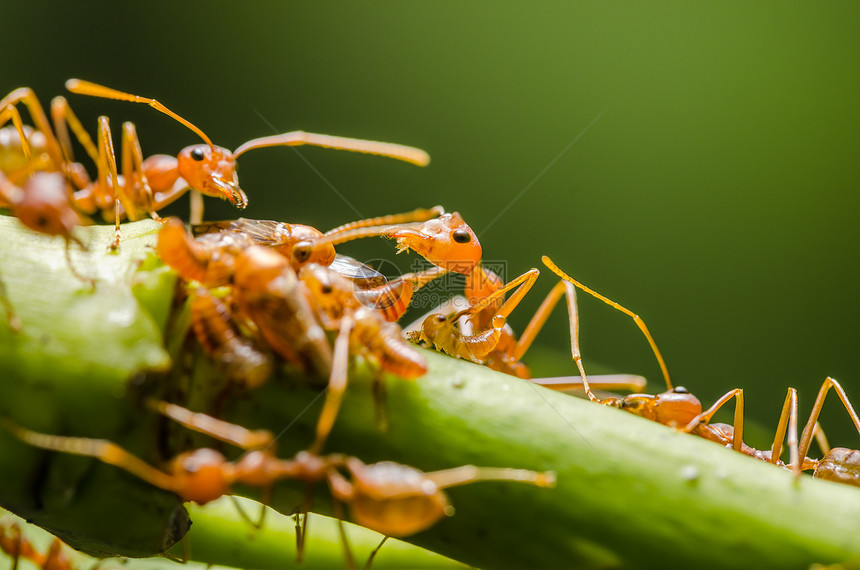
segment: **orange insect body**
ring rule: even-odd
[[[841,447],[831,449],[821,460],[803,464],[802,469],[814,469],[813,477],[836,482],[860,487],[860,451]]]
[[[296,275],[285,257],[270,249],[260,246],[251,246],[241,252],[236,261],[233,291],[234,300],[241,314],[251,320],[273,350],[287,360],[323,377],[328,377],[331,372],[332,351],[324,332],[319,324]]]
[[[157,251],[162,260],[174,269],[186,280],[198,282],[207,287],[215,287],[227,284],[232,280],[236,257],[251,244],[250,240],[241,234],[233,232],[222,232],[207,234],[195,239],[188,234],[183,223],[177,218],[168,218],[163,224],[158,236]]]
[[[486,356],[495,349],[502,334],[502,330],[506,323],[506,319],[502,316],[497,316],[490,328],[473,335],[465,335],[460,332],[457,322],[461,314],[457,313],[449,316],[439,314],[431,315],[423,321],[420,333],[412,336],[413,340],[423,340],[435,348],[452,356],[469,360],[482,365]]]
[[[13,568],[17,568],[19,559],[26,559],[42,570],[73,570],[70,559],[63,550],[63,543],[57,537],[53,540],[47,553],[43,554],[37,551],[31,542],[22,536],[20,528],[16,523],[0,524],[0,549],[13,558]]]
[[[310,264],[302,268],[298,276],[307,291],[309,301],[323,320],[324,326],[330,330],[339,330],[344,316],[350,316],[352,323],[352,329],[350,333],[350,344],[353,354],[361,353],[376,360],[382,369],[406,378],[413,378],[423,375],[427,370],[425,361],[416,351],[403,340],[400,327],[393,323],[387,322],[385,312],[366,306],[355,294],[352,282],[326,267],[314,264]]]
[[[835,390],[856,429],[860,434],[860,420],[840,382],[828,376],[822,384],[807,422],[804,427],[799,443],[795,452],[801,460],[797,462],[796,471],[814,469],[813,477],[860,487],[860,451],[840,447],[829,449],[824,437],[818,440],[825,457],[819,460],[811,460],[805,457],[818,428],[818,419],[827,395],[832,387]],[[787,397],[780,420],[780,428],[785,422],[784,417],[788,415],[790,424],[797,417],[797,401],[795,397],[790,403]],[[795,389],[789,389],[790,394]]]
[[[418,378],[427,372],[426,362],[422,356],[403,339],[400,327],[393,323],[385,321],[378,312],[365,307],[362,307],[353,312],[354,326],[351,342],[354,354],[359,352],[372,357],[377,361],[382,369],[404,378]]]
[[[175,493],[183,500],[204,504],[229,493],[234,484],[241,483],[268,488],[282,480],[299,480],[308,483],[327,482],[334,498],[349,504],[354,519],[367,527],[390,536],[406,536],[423,530],[452,512],[442,489],[483,480],[502,480],[522,482],[544,487],[554,486],[555,475],[518,469],[463,467],[428,473],[389,461],[368,465],[355,458],[339,454],[323,455],[302,451],[291,459],[279,459],[273,453],[271,433],[264,431],[251,432],[239,426],[165,402],[151,401],[150,407],[185,426],[247,450],[237,462],[230,462],[219,452],[207,447],[180,454],[170,462],[165,472],[150,466],[113,443],[102,440],[40,434],[7,422],[5,427],[21,440],[40,448],[92,457],[126,470],[155,486]],[[349,479],[339,471],[348,473]]]
[[[17,187],[0,174],[0,206],[9,208],[16,217],[27,227],[35,231],[49,235],[71,238],[73,229],[82,223],[81,217],[75,210],[70,200],[67,180],[62,174],[55,172],[36,172],[24,180],[22,187]]]
[[[71,204],[69,197],[68,183],[65,177],[57,172],[47,172],[37,171],[25,179],[21,187],[16,186],[0,172],[0,207],[8,207],[24,226],[32,230],[46,235],[62,237],[65,241],[65,255],[69,269],[78,279],[92,285],[94,281],[78,273],[72,263],[70,249],[73,241],[84,249],[84,244],[74,236],[73,229],[82,223],[82,219]],[[7,321],[13,330],[20,330],[21,323],[5,293],[5,288],[0,282],[0,302],[5,308]]]
[[[428,528],[453,511],[447,497],[437,485],[427,478],[426,474],[414,468],[393,462],[382,462],[367,466],[355,458],[346,458],[346,464],[355,480],[353,487],[338,495],[335,488],[336,497],[349,503],[352,516],[357,523],[388,536],[409,536]]]
[[[237,328],[227,305],[212,295],[204,288],[197,288],[191,300],[192,326],[196,336],[208,354],[221,363],[228,377],[236,380],[249,389],[258,387],[267,381],[273,370],[273,360],[270,353],[262,349],[252,340],[242,335]]]
[[[467,279],[466,293],[471,295],[470,308],[447,315],[438,313],[430,315],[422,322],[420,331],[410,333],[410,340],[427,343],[441,351],[459,358],[464,358],[479,364],[485,364],[493,369],[523,378],[531,377],[527,367],[520,360],[553,307],[545,301],[519,341],[515,339],[513,331],[506,323],[507,316],[513,311],[535,282],[539,274],[537,269],[530,270],[506,284],[494,273],[476,266]],[[474,280],[476,275],[483,275],[480,289]],[[506,301],[503,296],[510,290],[514,291]]]
[[[151,214],[175,200],[190,188],[204,195],[222,198],[239,208],[247,207],[247,197],[239,186],[236,170],[236,158],[249,150],[271,146],[288,146],[309,145],[381,155],[425,166],[429,161],[427,154],[419,149],[395,144],[306,133],[299,131],[248,141],[233,151],[215,145],[201,130],[154,99],[134,95],[76,79],[70,79],[65,86],[72,92],[86,95],[146,104],[182,123],[201,137],[205,143],[184,147],[175,158],[165,155],[156,155],[144,161],[132,123],[124,123],[123,172],[126,185],[122,192],[128,197],[135,192],[134,185],[141,187],[150,198],[148,209]],[[192,210],[192,222],[202,222],[202,201]],[[99,161],[100,170],[106,169],[110,161],[116,162],[115,157],[108,157],[106,161]],[[109,138],[109,132],[104,128],[99,138]]]
[[[317,263],[323,265],[329,265],[334,262],[335,254],[334,246],[327,243],[317,243],[323,236],[322,232],[310,226],[265,220],[240,219],[222,222],[212,222],[196,225],[192,227],[198,239],[216,232],[233,236],[248,243],[270,247],[291,260],[293,267],[296,271],[305,263]]]

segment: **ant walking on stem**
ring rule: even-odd
[[[443,489],[484,480],[516,481],[546,487],[554,485],[554,474],[507,468],[478,468],[470,465],[428,473],[389,461],[366,465],[357,458],[339,454],[320,455],[311,451],[301,452],[289,460],[275,457],[272,434],[264,430],[251,431],[239,426],[165,402],[149,401],[151,408],[186,427],[246,450],[237,461],[229,461],[219,452],[208,447],[176,455],[165,471],[151,466],[117,445],[105,440],[48,435],[31,431],[7,420],[3,422],[7,430],[26,443],[43,449],[92,457],[125,470],[154,486],[177,494],[183,500],[204,504],[229,493],[235,483],[268,489],[281,480],[299,480],[309,484],[326,482],[336,502],[348,503],[353,521],[388,536],[408,536],[426,529],[453,512]]]
[[[805,457],[814,422],[811,418],[804,433],[805,448],[802,444],[798,457],[796,433],[796,412],[788,415],[788,409],[796,410],[796,391],[789,389],[771,451],[760,451],[743,443],[743,414],[744,410],[743,389],[733,389],[722,396],[705,411],[700,401],[685,388],[672,385],[664,359],[644,322],[638,315],[580,283],[558,268],[547,256],[541,259],[547,267],[562,279],[566,286],[570,316],[571,349],[573,358],[579,370],[589,399],[597,403],[621,409],[639,416],[710,440],[749,456],[781,466],[791,468],[799,473],[800,457],[807,464]],[[589,386],[589,381],[583,366],[579,344],[578,315],[574,286],[581,289],[631,317],[646,337],[661,367],[668,390],[657,395],[633,394],[621,398],[613,397],[602,399],[595,397]],[[726,403],[733,398],[736,402],[733,424],[710,423],[710,419]],[[787,427],[791,454],[789,467],[779,460],[782,443]]]

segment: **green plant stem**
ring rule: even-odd
[[[559,485],[551,490],[516,483],[482,482],[449,490],[456,514],[408,540],[442,554],[484,568],[564,567],[569,568],[753,568],[805,568],[814,562],[834,563],[860,556],[860,490],[804,477],[797,481],[789,472],[619,411],[543,389],[472,364],[427,352],[429,374],[413,382],[385,377],[387,431],[380,431],[372,392],[373,374],[359,363],[350,373],[350,387],[326,450],[352,454],[367,462],[393,460],[430,471],[468,464],[556,471]],[[164,538],[166,528],[181,528],[167,518],[170,494],[154,490],[126,473],[90,460],[34,451],[0,433],[0,475],[15,492],[33,492],[33,485],[19,482],[41,472],[40,501],[23,500],[0,488],[0,502],[25,504],[30,518],[66,525],[63,537],[137,555],[144,546],[117,539],[146,524],[143,535]],[[62,357],[43,368],[55,373],[35,377],[26,372],[41,354],[6,348],[1,353],[3,398],[0,413],[30,427],[56,433],[98,436],[120,442],[152,462],[160,423],[136,408],[128,377],[159,366],[124,366],[106,381],[93,382],[84,373],[60,374]],[[279,454],[285,457],[310,445],[322,393],[292,377],[279,376],[257,391],[228,398],[222,416],[250,428],[266,428],[277,434]],[[194,382],[181,390],[190,406],[207,410],[222,385],[208,364],[193,362]],[[34,335],[29,306],[47,299],[27,297],[27,287],[7,278],[22,270],[7,262],[3,244],[1,272],[25,327],[21,334]],[[271,506],[288,513],[299,504],[304,487],[298,483],[278,485]],[[93,332],[82,319],[78,333],[100,343],[106,353],[121,334],[102,324]],[[144,314],[172,299],[173,286],[155,285]],[[105,407],[112,400],[117,409],[102,409],[105,418],[91,423],[92,400]],[[81,522],[97,517],[111,520],[111,534]],[[314,501],[314,510],[331,510],[321,484]],[[80,393],[73,401],[57,402],[70,382]],[[156,497],[166,505],[157,509],[143,507],[141,497]],[[53,473],[60,462],[79,475],[58,478]],[[157,326],[140,330],[142,338],[161,341]],[[64,508],[62,522],[47,505]],[[0,342],[9,343],[10,333],[0,329]],[[109,494],[109,504],[95,500],[97,494]],[[93,476],[104,485],[92,493]],[[129,414],[141,421],[122,421]],[[69,307],[51,309],[62,315]]]

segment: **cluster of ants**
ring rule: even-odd
[[[771,450],[757,450],[743,443],[743,391],[732,389],[707,410],[687,389],[673,386],[658,346],[639,316],[573,279],[545,256],[542,262],[560,278],[518,339],[506,321],[540,274],[534,268],[507,283],[481,264],[482,250],[476,235],[460,215],[437,207],[348,223],[326,232],[302,224],[244,219],[203,223],[202,195],[220,197],[243,209],[248,200],[238,183],[234,160],[248,150],[275,145],[310,145],[374,154],[425,166],[430,159],[422,150],[401,145],[298,132],[251,140],[232,152],[214,145],[202,131],[155,100],[72,79],[66,87],[74,93],[147,104],[194,130],[205,142],[184,148],[175,156],[143,156],[133,124],[124,123],[119,174],[107,117],[100,117],[97,142],[93,142],[62,96],[51,101],[51,123],[31,89],[17,89],[0,101],[0,204],[33,231],[66,238],[66,252],[77,241],[72,231],[98,212],[115,221],[116,232],[110,248],[121,246],[120,220],[149,216],[163,223],[156,240],[159,257],[179,275],[181,286],[188,295],[194,337],[232,382],[248,391],[260,387],[283,361],[316,377],[328,379],[326,395],[311,446],[289,459],[278,458],[271,432],[255,431],[160,400],[148,400],[150,409],[186,427],[245,450],[238,460],[230,461],[219,451],[206,447],[179,454],[162,471],[108,441],[36,433],[6,420],[3,426],[25,442],[44,449],[90,456],[128,471],[155,486],[201,505],[230,493],[234,484],[257,486],[268,492],[277,481],[326,482],[336,502],[349,504],[352,520],[387,536],[407,536],[424,530],[452,511],[442,489],[489,478],[552,486],[554,475],[518,469],[465,466],[429,473],[390,461],[367,465],[355,457],[323,452],[346,389],[350,357],[361,356],[379,370],[410,380],[424,375],[428,367],[417,343],[557,390],[580,384],[590,401],[620,409],[704,438],[793,472],[812,469],[815,477],[860,486],[860,452],[840,448],[830,449],[816,422],[827,392],[834,388],[860,432],[860,421],[838,381],[827,377],[798,441],[797,391],[788,391]],[[580,355],[576,287],[632,317],[649,342],[661,368],[667,388],[663,394],[600,398],[592,390],[603,387],[642,390],[640,377],[605,384],[586,374]],[[522,358],[562,296],[568,303],[572,354],[581,378],[564,381],[533,379]],[[432,267],[389,280],[357,260],[335,253],[338,244],[369,237],[394,238],[398,252],[410,250],[425,258]],[[416,291],[450,271],[465,275],[464,307],[438,309],[406,335],[398,324]],[[192,190],[191,228],[177,218],[160,219],[157,211]],[[97,167],[95,180],[73,156],[69,127]],[[710,423],[715,413],[734,397],[735,424]],[[24,327],[4,293],[2,300],[10,328]],[[821,460],[807,457],[813,439],[817,439],[825,454]],[[17,105],[26,106],[34,126],[24,125]],[[12,553],[11,538],[3,535],[0,547]],[[789,463],[779,459],[787,436]]]

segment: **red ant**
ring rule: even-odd
[[[303,267],[299,277],[293,273],[286,258],[268,248],[253,245],[242,252],[237,261],[232,293],[239,314],[251,321],[274,352],[304,369],[329,378],[328,391],[329,397],[321,415],[317,443],[310,449],[317,452],[335,420],[346,384],[349,353],[363,354],[378,364],[381,369],[405,378],[415,378],[426,373],[427,368],[423,358],[403,341],[398,325],[386,321],[380,312],[351,303],[352,287],[337,283],[339,276],[322,266],[312,265]],[[323,328],[339,331],[332,351],[329,347]],[[316,287],[312,282],[320,283],[319,272],[328,272],[323,278],[324,286]]]
[[[321,456],[311,452],[301,452],[291,459],[278,459],[273,452],[271,433],[263,430],[253,431],[170,403],[154,401],[149,405],[160,413],[189,428],[244,449],[245,453],[236,461],[228,461],[218,450],[203,448],[177,455],[164,471],[151,466],[117,445],[104,440],[39,434],[5,420],[4,426],[22,441],[43,449],[93,457],[127,471],[156,487],[175,493],[183,500],[204,504],[229,493],[233,485],[241,483],[266,489],[283,480],[296,480],[308,483],[326,482],[335,500],[347,503],[355,522],[388,536],[403,537],[425,530],[453,511],[442,489],[483,480],[502,480],[523,482],[545,487],[555,485],[554,473],[539,473],[522,469],[463,467],[427,473],[391,461],[367,465],[356,458],[338,454]]]
[[[21,186],[17,186],[0,171],[0,207],[9,208],[22,224],[29,229],[48,236],[57,236],[65,239],[65,253],[67,264],[73,275],[84,282],[94,286],[94,281],[78,273],[72,263],[70,251],[72,242],[76,244],[84,251],[87,247],[73,234],[73,230],[83,222],[82,218],[71,203],[67,179],[60,172],[46,172],[38,171],[25,178]],[[5,292],[5,288],[0,283],[0,301],[4,306],[8,323],[14,331],[20,330],[21,324]]]
[[[518,339],[506,322],[506,318],[516,307],[540,275],[537,269],[530,270],[505,285],[495,273],[477,266],[467,279],[467,292],[472,294],[470,306],[448,314],[436,312],[424,318],[418,330],[413,330],[406,334],[412,342],[424,342],[447,354],[485,365],[492,369],[559,390],[566,390],[582,387],[584,383],[573,381],[570,377],[532,379],[530,371],[522,359],[562,295],[567,292],[568,302],[576,298],[573,286],[562,280],[551,290]],[[631,375],[601,375],[598,380],[593,378],[589,385],[608,390],[641,390],[645,384],[644,377]],[[480,292],[475,289],[477,275],[481,275],[485,282]],[[506,301],[503,296],[513,288],[514,292]]]
[[[192,222],[200,223],[203,213],[201,194],[223,198],[240,208],[247,206],[247,197],[238,185],[235,164],[236,157],[250,150],[263,147],[309,145],[381,155],[423,166],[430,162],[428,155],[422,150],[402,145],[308,133],[299,131],[255,139],[245,143],[234,151],[215,146],[201,130],[154,99],[133,95],[77,79],[66,81],[66,88],[75,93],[147,104],[178,121],[200,136],[205,144],[192,145],[181,150],[177,156],[157,155],[144,159],[134,125],[129,122],[123,124],[121,160],[122,176],[118,175],[117,162],[107,117],[99,117],[98,145],[94,144],[63,97],[52,100],[53,131],[35,94],[28,88],[19,88],[0,100],[0,125],[12,119],[20,144],[16,148],[9,133],[1,137],[0,157],[10,170],[14,170],[22,154],[25,164],[33,160],[22,142],[34,132],[24,129],[15,105],[22,103],[27,107],[42,138],[37,141],[47,154],[37,168],[63,172],[75,186],[74,201],[76,207],[88,213],[113,209],[119,237],[119,221],[123,215],[133,220],[148,214],[158,220],[157,211],[176,200],[189,189],[196,190],[192,197]],[[98,178],[93,184],[82,165],[73,162],[69,125],[97,166]],[[119,245],[117,236],[112,247]]]
[[[13,570],[17,570],[19,558],[28,560],[42,570],[73,570],[72,562],[63,550],[64,544],[59,538],[54,538],[46,554],[39,552],[30,541],[23,537],[19,524],[13,522],[0,524],[0,549],[10,556],[13,560],[12,565]]]
[[[796,427],[797,403],[796,396],[792,402],[786,400],[780,420],[780,428],[785,423],[783,418],[786,414],[786,408],[790,407],[789,422],[794,424],[794,441],[788,443],[792,453],[791,465],[796,471],[813,469],[813,477],[860,487],[860,451],[841,447],[831,449],[818,428],[817,422],[827,394],[831,388],[835,390],[859,434],[860,432],[860,419],[839,382],[831,377],[827,377],[820,388],[808,420],[803,430],[798,447],[796,436]],[[824,455],[823,459],[813,460],[806,458],[813,437],[816,437]]]
[[[346,275],[355,277],[356,294],[364,304],[382,310],[390,321],[398,320],[406,310],[414,292],[428,282],[443,274],[446,270],[437,265],[464,252],[474,258],[480,258],[480,245],[471,230],[457,214],[445,214],[441,207],[353,222],[324,234],[309,226],[272,221],[239,219],[234,221],[209,223],[194,228],[200,235],[192,240],[178,220],[167,220],[159,235],[158,250],[161,258],[188,280],[195,280],[210,288],[229,283],[234,258],[241,249],[252,243],[271,247],[290,259],[292,267],[298,271],[302,265],[313,263],[329,266]],[[398,248],[413,248],[438,266],[418,273],[411,273],[389,282],[362,264],[348,257],[335,255],[334,245],[362,237],[387,236],[398,240]],[[379,278],[368,283],[362,278],[372,274]]]
[[[239,208],[247,206],[247,198],[238,185],[235,161],[241,154],[253,149],[275,146],[299,146],[306,145],[380,155],[423,166],[429,163],[429,157],[423,150],[402,145],[295,131],[251,140],[241,145],[234,152],[215,146],[201,130],[154,99],[138,96],[77,79],[71,79],[66,82],[67,89],[73,93],[146,104],[182,123],[201,137],[206,144],[192,145],[181,150],[176,157],[155,154],[144,161],[132,123],[124,123],[123,146],[123,171],[127,184],[139,183],[151,198],[150,214],[174,201],[190,188],[201,194],[226,199]],[[192,204],[192,224],[202,221],[202,202],[198,198]],[[108,165],[99,164],[100,170]]]
[[[592,401],[624,410],[642,417],[704,438],[747,455],[800,473],[801,469],[815,469],[815,476],[859,485],[860,478],[851,473],[860,463],[860,453],[840,448],[828,451],[826,443],[822,443],[826,456],[821,460],[812,460],[806,457],[817,426],[816,422],[828,390],[834,387],[860,433],[860,421],[842,388],[836,380],[828,377],[823,384],[799,444],[797,440],[797,396],[794,388],[789,387],[771,450],[764,451],[753,448],[742,442],[744,402],[742,389],[733,389],[722,396],[709,408],[703,411],[701,402],[685,388],[672,386],[661,354],[643,321],[637,315],[580,283],[559,269],[548,257],[544,256],[542,262],[568,284],[573,285],[591,294],[632,317],[646,337],[664,373],[668,390],[658,395],[634,394],[621,398],[599,399],[591,393],[581,359],[578,338],[578,320],[574,289],[570,288],[568,294],[573,358],[579,368],[587,394]],[[732,398],[736,399],[733,424],[709,423],[714,414]],[[779,460],[786,434],[789,442],[790,456],[788,466]],[[824,439],[818,434],[820,444]]]

